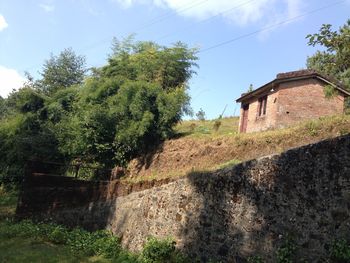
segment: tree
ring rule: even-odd
[[[51,95],[60,89],[69,87],[76,84],[80,84],[83,82],[85,75],[87,71],[86,66],[85,57],[74,54],[76,53],[70,48],[64,50],[57,56],[51,55],[50,59],[46,60],[43,66],[43,70],[41,73],[42,79],[37,82],[37,86],[47,94]]]
[[[5,116],[6,112],[6,108],[5,99],[0,96],[0,120]]]
[[[15,184],[20,182],[24,173],[24,168],[26,161],[32,158],[37,158],[43,160],[62,160],[63,156],[58,152],[58,143],[43,114],[47,97],[30,87],[23,87],[17,91],[13,91],[5,101],[7,109],[7,113],[0,121],[0,184]]]
[[[116,165],[126,165],[129,160],[153,147],[173,134],[173,126],[186,114],[191,110],[189,104],[190,98],[187,92],[187,81],[194,72],[190,66],[195,66],[194,50],[178,44],[171,47],[161,47],[151,42],[130,42],[130,50],[126,48],[126,44],[110,58],[105,66],[94,69],[93,74],[84,78],[84,60],[69,49],[57,56],[53,56],[45,62],[41,80],[35,80],[27,73],[27,81],[21,89],[14,91],[5,99],[0,99],[0,109],[6,107],[6,114],[0,117],[0,182],[18,182],[23,174],[23,168],[28,158],[37,158],[41,160],[66,161],[71,162],[76,158],[89,163],[110,168]]]
[[[196,114],[197,119],[201,121],[205,121],[205,113],[203,109],[201,107],[200,109]]]
[[[323,24],[318,33],[305,36],[309,40],[308,44],[312,46],[320,45],[326,49],[323,51],[318,51],[312,56],[307,58],[307,67],[319,71],[324,74],[329,75],[336,78],[342,82],[346,88],[350,90],[350,19],[337,31],[332,30],[332,26],[329,24]]]
[[[198,66],[195,62],[198,58],[196,56],[197,49],[193,48],[189,48],[184,43],[178,42],[171,47],[161,46],[153,42],[143,41],[134,42],[132,35],[123,41],[113,40],[112,53],[110,56],[108,65],[102,68],[102,74],[107,77],[116,76],[122,76],[130,80],[138,80],[157,83],[164,89],[173,89],[185,84],[195,72],[193,68]]]
[[[247,91],[248,92],[252,92],[254,89],[253,85],[251,83]]]
[[[191,112],[189,104],[190,97],[187,93],[187,81],[194,72],[189,66],[195,65],[194,61],[195,57],[192,49],[176,44],[172,47],[162,47],[152,42],[135,42],[130,38],[122,42],[115,42],[113,54],[109,58],[107,65],[94,69],[94,73],[80,87],[71,111],[55,125],[56,136],[60,142],[60,149],[64,154],[72,157],[78,156],[85,160],[109,167],[116,165],[126,165],[130,159],[153,147],[173,134],[173,126],[179,121],[183,115]]]

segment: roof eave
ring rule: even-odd
[[[346,96],[350,96],[350,92],[340,87],[338,86],[340,85],[335,84],[332,82],[328,80],[323,77],[318,75],[317,78],[318,78],[326,83],[327,83],[338,90],[339,91],[346,95]]]
[[[237,103],[253,98],[257,95],[264,92],[264,89],[267,89],[268,86],[272,84],[280,83],[290,81],[303,79],[311,77],[317,78],[332,86],[342,93],[347,96],[350,96],[350,92],[349,92],[342,88],[338,85],[327,79],[316,73],[315,73],[311,75],[310,75],[281,79],[274,79],[274,80],[267,83],[261,87],[257,89],[242,96],[236,100]]]
[[[265,91],[266,88],[267,90],[269,86],[275,84],[277,81],[277,79],[273,79],[275,80],[269,82],[255,90],[248,93],[247,93],[236,100],[237,103],[247,99],[253,98],[257,95],[259,95]]]

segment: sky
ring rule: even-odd
[[[52,55],[56,55],[69,46],[79,55],[85,56],[89,67],[96,67],[104,65],[110,52],[112,37],[122,39],[134,33],[136,40],[154,41],[162,45],[169,46],[178,41],[199,49],[197,74],[189,82],[189,93],[191,97],[191,103],[194,113],[202,108],[209,119],[218,118],[225,108],[224,116],[238,115],[240,106],[234,102],[242,93],[246,92],[251,84],[257,88],[275,78],[276,74],[305,68],[307,58],[322,47],[311,47],[307,45],[306,34],[317,33],[322,24],[332,24],[334,29],[339,29],[350,17],[350,0],[170,0],[0,0],[0,96],[6,97],[12,89],[19,89],[25,80],[24,73],[29,72],[34,78],[39,78],[43,63]]]

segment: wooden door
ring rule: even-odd
[[[240,127],[240,131],[241,133],[245,133],[247,128],[248,120],[249,104],[244,104],[242,107],[243,110],[241,123]]]

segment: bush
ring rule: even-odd
[[[294,262],[292,258],[293,258],[294,255],[296,250],[296,246],[294,242],[291,238],[287,238],[287,239],[283,245],[277,250],[277,262],[280,263],[290,263]]]
[[[213,127],[216,132],[218,131],[221,125],[222,124],[220,120],[218,119],[219,120],[215,120]]]
[[[197,119],[200,121],[205,121],[206,117],[205,119],[205,113],[203,109],[201,107],[200,109],[196,114]]]
[[[139,259],[143,263],[158,263],[169,262],[169,263],[173,262],[175,263],[190,262],[188,258],[187,258],[178,251],[176,250],[175,243],[176,242],[169,238],[163,240],[159,240],[153,237],[150,237],[144,247]]]
[[[9,221],[6,222],[1,226],[0,235],[8,238],[17,237],[24,237],[37,239],[57,244],[68,245],[74,254],[79,254],[91,256],[96,255],[101,255],[107,258],[117,258],[122,249],[118,238],[114,236],[108,231],[102,230],[94,232],[90,232],[80,229],[69,230],[63,226],[52,224],[35,224],[28,220],[23,220],[23,221],[16,223]]]
[[[252,256],[248,258],[248,263],[264,263],[264,261],[262,257],[260,256]]]
[[[18,223],[13,223],[9,221],[5,222],[3,226],[1,228],[0,235],[8,238],[17,237],[31,237],[35,239],[40,237],[40,230],[39,226],[34,225],[30,220],[24,220]]]
[[[330,253],[331,258],[337,262],[350,262],[350,245],[343,239],[336,241],[333,242]]]
[[[16,223],[9,220],[0,222],[0,237],[11,238],[17,237],[30,238],[39,241],[68,246],[75,255],[88,256],[102,256],[105,258],[111,259],[115,262],[126,263],[161,263],[165,262],[172,263],[178,263],[195,262],[190,260],[176,249],[174,241],[170,239],[158,240],[155,238],[149,238],[142,252],[138,255],[122,249],[119,239],[106,230],[101,230],[93,232],[89,232],[78,228],[70,230],[61,225],[40,223],[35,224],[29,220],[24,220]]]

